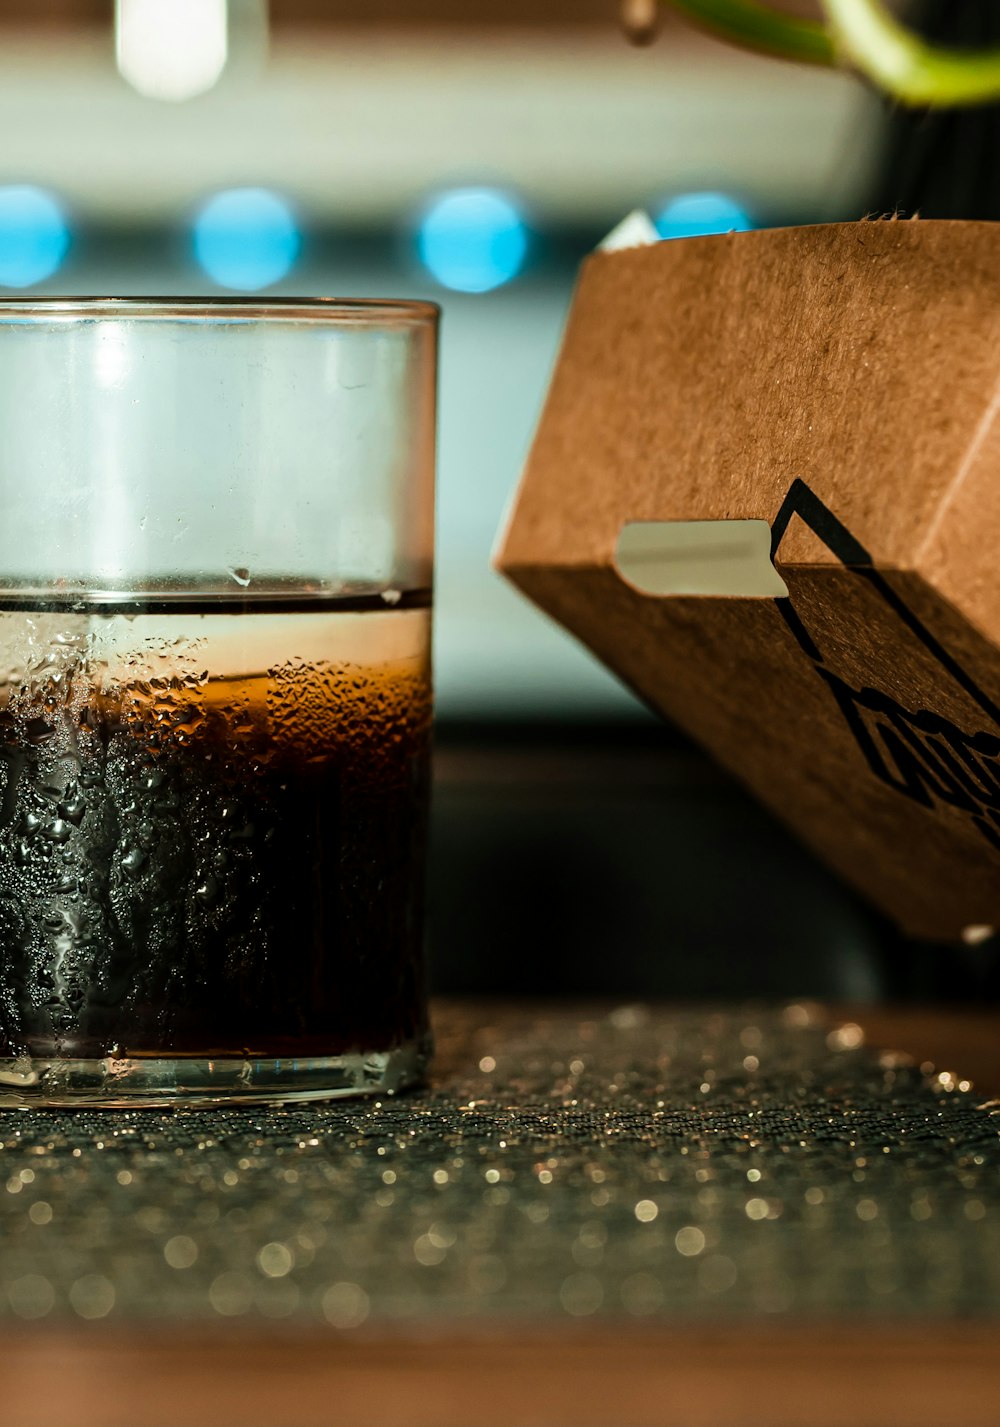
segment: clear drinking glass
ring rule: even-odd
[[[422,967],[422,885],[428,786],[436,310],[431,304],[391,302],[115,300],[0,301],[0,1104],[185,1103],[390,1092],[419,1080],[430,1052]]]

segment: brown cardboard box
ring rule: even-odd
[[[647,701],[701,742],[850,882],[916,936],[975,939],[1000,922],[1000,228],[978,223],[868,222],[712,237],[596,254],[584,266],[550,392],[497,563],[515,584],[586,643]],[[650,595],[623,574],[618,539],[628,522],[767,521],[771,556],[789,595]]]

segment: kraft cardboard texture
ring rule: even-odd
[[[1000,235],[989,224],[868,222],[695,239],[593,256],[584,266],[546,405],[497,561],[526,594],[578,636],[645,699],[706,747],[860,891],[913,935],[948,940],[972,925],[1000,926]],[[787,600],[645,595],[622,579],[614,560],[625,522],[752,519],[771,525],[774,564],[789,588]]]

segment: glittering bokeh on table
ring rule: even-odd
[[[1000,1108],[948,1073],[928,1074],[899,1056],[868,1050],[854,1026],[831,1027],[802,1006],[777,1011],[671,1012],[635,1007],[597,1013],[438,1010],[438,1065],[431,1089],[395,1100],[190,1112],[5,1111],[0,1114],[0,1313],[21,1319],[303,1319],[347,1330],[404,1322],[551,1315],[568,1319],[612,1315],[652,1320],[682,1315],[988,1315],[1000,1312]]]

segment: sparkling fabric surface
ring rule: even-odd
[[[0,1314],[19,1319],[309,1319],[347,1330],[389,1322],[513,1315],[660,1317],[674,1315],[985,1315],[1000,1312],[1000,1113],[961,1081],[864,1048],[858,1028],[817,1023],[804,1007],[764,1013],[661,1013],[635,1007],[599,1014],[440,1011],[436,1083],[426,1092],[394,1100],[196,1112],[3,1112],[0,1116]]]

